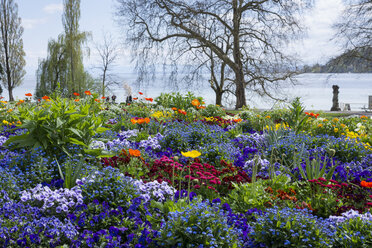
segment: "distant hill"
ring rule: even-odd
[[[367,48],[350,50],[337,57],[330,60],[324,65],[316,64],[312,66],[304,66],[303,72],[308,73],[372,73],[372,46]]]

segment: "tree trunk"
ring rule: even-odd
[[[222,106],[222,98],[223,92],[219,90],[217,91],[215,91],[216,97],[216,105]]]
[[[14,101],[13,92],[13,88],[8,88],[9,96],[9,102]]]
[[[240,77],[237,74],[236,77],[236,89],[235,93],[236,97],[236,109],[243,108],[241,107],[246,106],[245,88],[244,83],[244,79]]]
[[[240,43],[240,30],[241,14],[242,16],[240,2],[234,0],[233,3],[233,55],[236,66],[234,69],[235,74],[236,94],[236,109],[241,108],[246,105],[245,90],[244,76],[242,58],[240,48],[241,50]]]

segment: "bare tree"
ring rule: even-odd
[[[294,72],[284,73],[290,68],[294,69],[293,61],[280,50],[290,40],[298,37],[302,30],[296,17],[304,8],[310,6],[311,1],[303,0],[262,0],[258,1],[248,0],[181,0],[177,1],[169,0],[118,0],[118,10],[116,14],[119,18],[119,22],[126,28],[127,36],[127,42],[132,45],[132,50],[137,63],[138,72],[146,72],[150,62],[160,58],[165,58],[171,61],[183,61],[179,58],[189,58],[189,52],[193,50],[202,50],[213,53],[212,57],[218,59],[218,63],[223,63],[232,71],[233,77],[231,78],[235,89],[236,109],[246,105],[246,99],[245,92],[246,88],[255,92],[275,97],[269,93],[268,88],[291,76]]]
[[[337,29],[337,33],[335,39],[342,42],[344,47],[348,51],[342,56],[338,58],[341,60],[351,62],[355,59],[362,59],[368,61],[372,61],[372,0],[346,0],[347,5],[343,13],[340,17],[338,22],[333,26]]]
[[[0,0],[0,27],[1,31],[0,42],[0,63],[2,68],[4,68],[4,77],[2,77],[2,81],[4,86],[9,92],[9,101],[14,101],[13,93],[13,89],[20,85],[26,72],[25,73],[24,67],[26,63],[24,58],[25,54],[23,47],[23,41],[22,39],[23,29],[21,25],[21,20],[18,16],[18,7],[16,3],[12,0]]]
[[[100,78],[101,82],[102,90],[102,96],[105,96],[105,90],[111,86],[120,84],[116,80],[115,74],[112,71],[115,65],[118,58],[119,52],[119,48],[113,39],[111,35],[104,33],[104,39],[102,44],[97,44],[96,49],[100,57],[101,62],[99,67],[97,67],[101,72]]]

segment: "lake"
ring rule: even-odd
[[[332,98],[333,94],[332,85],[337,85],[340,87],[339,92],[339,101],[342,108],[345,103],[350,103],[351,110],[361,110],[361,108],[368,105],[368,96],[372,94],[372,74],[355,74],[351,73],[339,74],[319,74],[309,73],[296,76],[297,84],[294,86],[289,86],[288,83],[283,83],[283,88],[277,92],[273,92],[275,97],[283,98],[285,95],[289,100],[299,95],[307,109],[318,110],[329,110],[332,106]],[[247,104],[251,107],[263,109],[271,109],[277,102],[267,98],[258,97],[247,91]],[[133,86],[133,92],[142,91],[146,97],[156,98],[163,92],[173,92],[167,86],[161,83],[156,83],[158,84],[139,89]],[[213,90],[206,85],[202,85],[191,91],[198,96],[203,96],[207,104],[215,103],[215,96]],[[26,92],[34,93],[35,82],[30,79],[26,79],[23,85],[15,89],[14,94],[15,98],[19,99],[23,99]],[[126,96],[123,88],[117,88],[112,91],[117,96],[118,101],[125,101]],[[234,107],[233,96],[230,100],[223,103],[227,107]],[[133,80],[133,75],[128,74],[125,81]],[[4,95],[7,99],[7,93],[4,89]],[[186,90],[182,90],[184,93]],[[136,96],[135,92],[133,95]]]

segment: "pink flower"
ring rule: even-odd
[[[210,186],[208,186],[208,189],[215,190],[216,190],[214,187]]]
[[[217,184],[217,182],[214,178],[213,180],[210,180],[209,183],[213,184]]]
[[[200,187],[200,185],[195,185],[194,187],[195,189],[199,189]]]
[[[322,177],[318,179],[320,181],[327,182],[327,180]]]
[[[341,183],[341,186],[346,187],[349,185],[345,183]]]

